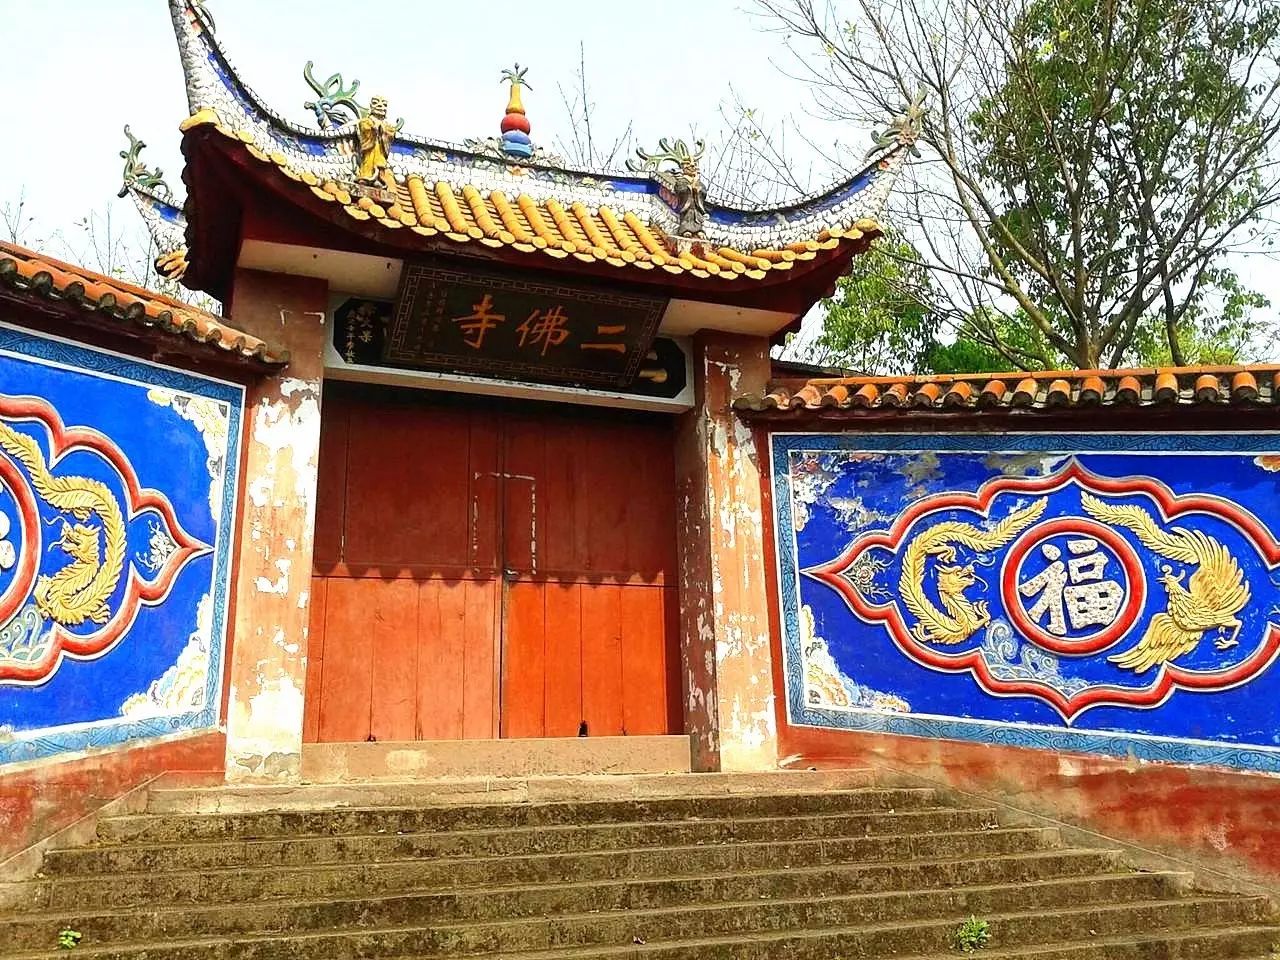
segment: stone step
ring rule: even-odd
[[[413,806],[465,803],[520,803],[604,799],[649,799],[663,797],[730,796],[767,793],[842,791],[875,786],[875,774],[866,768],[819,771],[774,770],[765,772],[634,775],[457,778],[451,777],[396,782],[312,783],[293,785],[234,785],[156,788],[149,792],[151,813],[228,813],[291,809],[311,810],[336,807]],[[515,744],[526,744],[530,741],[511,741]]]
[[[240,864],[291,866],[352,862],[365,863],[430,857],[505,856],[659,846],[678,846],[906,834],[923,834],[992,828],[998,824],[994,809],[926,808],[891,812],[828,813],[785,817],[733,818],[565,825],[402,834],[353,834],[335,837],[305,837],[258,840],[203,841],[188,843],[110,845],[48,851],[42,873],[53,877],[226,868]]]
[[[108,818],[99,823],[99,839],[110,842],[134,841],[151,843],[379,833],[419,833],[449,830],[619,822],[683,820],[693,818],[756,817],[790,817],[825,813],[893,811],[940,805],[935,791],[927,788],[860,788],[855,790],[730,796],[689,796],[634,800],[573,801],[520,804],[499,803],[426,806],[385,806],[186,815],[152,813]]]
[[[1150,931],[1113,937],[1072,938],[1060,945],[1032,944],[1009,950],[987,948],[973,955],[981,960],[1276,960],[1273,946],[1280,932],[1273,925],[1247,924],[1203,930]],[[707,939],[695,944],[650,944],[608,948],[584,948],[495,955],[487,960],[687,960],[832,960],[837,957],[862,957],[866,960],[879,955],[842,950],[838,945],[845,933],[833,930],[831,942],[819,934],[801,939],[791,936]],[[962,955],[954,949],[907,957],[898,955],[901,960],[953,960]],[[393,960],[415,960],[407,956]]]
[[[1012,950],[994,952],[984,949],[978,956],[983,960],[1155,960],[1276,960],[1276,950],[1274,946],[1280,933],[1275,927],[1251,925],[1199,931],[1148,932],[1144,934],[1102,938],[1089,938],[1073,943],[1052,946],[1038,945]],[[945,957],[935,955],[926,957],[906,958],[901,960],[956,960],[954,952]],[[552,955],[545,953],[537,955],[543,960],[547,960]],[[1260,949],[1269,951],[1264,955],[1254,953]]]
[[[1066,876],[1035,880],[996,878],[1002,882],[982,886],[983,872],[964,878],[979,885],[917,889],[909,884],[920,877],[905,875],[908,887],[877,886],[874,892],[848,892],[832,898],[832,891],[846,889],[827,871],[793,871],[787,874],[771,873],[700,878],[689,881],[628,881],[605,884],[570,884],[509,888],[488,888],[454,893],[420,892],[375,898],[266,903],[40,915],[0,922],[0,944],[32,951],[55,940],[60,929],[80,930],[88,944],[225,936],[451,921],[508,921],[522,917],[526,923],[558,914],[590,914],[594,911],[632,911],[703,907],[714,910],[722,903],[783,906],[793,915],[807,907],[846,901],[855,919],[867,921],[970,911],[983,913],[1042,905],[1121,902],[1172,897],[1187,884],[1188,875],[1175,873],[1124,873]],[[944,879],[953,871],[939,870],[929,879]]]
[[[296,898],[300,889],[312,896],[371,894],[427,887],[446,889],[469,886],[613,879],[628,877],[668,877],[795,866],[990,857],[1051,847],[1061,840],[1056,828],[1001,828],[989,830],[714,845],[631,848],[592,852],[420,860],[413,859],[364,864],[334,864],[284,868],[251,864],[216,870],[118,874],[30,881],[31,885],[45,885],[43,897],[34,895],[28,899],[47,908],[176,904],[190,902],[239,902],[247,900]]]
[[[745,958],[881,958],[947,952],[964,913],[902,922],[863,922],[846,897],[824,901],[807,901],[788,912],[788,904],[720,904],[713,907],[566,916],[537,921],[375,928],[231,938],[210,938],[99,947],[81,943],[76,956],[105,960],[349,960],[368,957],[493,956],[507,951],[571,951],[579,958],[598,954],[578,948],[634,948],[637,940],[657,947],[656,954],[671,960],[741,960]],[[993,948],[1076,942],[1085,936],[1118,937],[1138,932],[1247,927],[1264,917],[1265,899],[1203,896],[1125,904],[1104,904],[990,914]],[[1259,941],[1240,944],[1236,955],[1259,947]],[[53,956],[54,950],[13,956]]]

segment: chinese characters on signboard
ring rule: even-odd
[[[451,371],[506,378],[613,388],[627,388],[635,379],[652,344],[667,300],[607,291],[580,284],[536,282],[509,276],[412,265],[408,266],[383,350],[382,362],[386,365]]]

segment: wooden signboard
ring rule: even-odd
[[[623,293],[571,282],[541,282],[503,274],[466,271],[423,265],[408,265],[380,358],[384,365],[423,370],[440,370],[509,379],[622,389],[633,383],[651,346],[666,305],[666,299]]]

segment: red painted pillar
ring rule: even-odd
[[[695,770],[762,770],[776,767],[777,749],[767,595],[772,586],[765,563],[759,456],[751,430],[731,411],[732,398],[746,392],[762,393],[771,372],[766,339],[707,332],[695,338],[696,407],[682,416],[678,427],[677,450],[681,632],[685,724],[692,737]]]
[[[290,364],[279,374],[250,387],[246,402],[246,430],[237,549],[234,624],[230,649],[226,769],[228,780],[289,781],[300,777],[301,752],[320,423],[320,404],[328,290],[324,280],[237,270],[231,301],[231,321],[238,327],[290,352]]]

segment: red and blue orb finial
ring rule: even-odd
[[[510,93],[505,115],[501,123],[501,145],[504,152],[510,155],[526,159],[532,156],[533,150],[532,143],[529,135],[531,128],[523,107],[521,90],[525,88],[531,89],[525,80],[527,69],[516,63],[514,68],[503,70],[502,81],[510,83]]]

